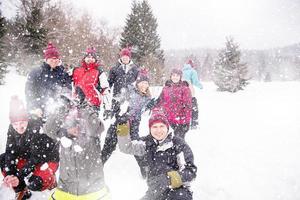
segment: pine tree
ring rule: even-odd
[[[221,91],[237,92],[239,90],[243,89],[248,83],[247,75],[248,71],[247,66],[245,63],[241,63],[240,59],[241,55],[238,45],[234,43],[233,38],[226,38],[226,48],[221,50],[218,56],[218,60],[215,62],[213,72],[213,77],[214,83],[218,86],[218,90]]]
[[[43,10],[45,6],[46,0],[34,0],[32,1],[22,1],[23,8],[25,11],[25,22],[22,26],[24,30],[24,32],[21,38],[24,43],[24,47],[26,51],[26,52],[31,53],[37,55],[42,55],[43,48],[46,46],[47,42],[47,33],[48,31],[43,23],[45,16],[43,16]]]
[[[128,16],[126,20],[126,24],[123,31],[121,35],[120,46],[123,48],[128,46],[132,47],[133,52],[133,59],[140,65],[145,65],[145,67],[149,69],[151,73],[155,73],[155,76],[161,76],[163,72],[164,58],[164,52],[160,48],[160,38],[157,32],[157,21],[152,12],[152,10],[147,0],[143,0],[142,2],[138,2],[134,1],[132,5],[132,11]]]
[[[6,19],[2,16],[2,13],[0,9],[0,85],[4,84],[4,81],[5,75],[7,72],[7,65],[4,58],[5,58],[5,50],[4,37],[7,31],[6,23]]]

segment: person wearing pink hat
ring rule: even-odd
[[[196,88],[201,89],[203,89],[203,87],[198,77],[198,74],[194,67],[196,67],[194,61],[191,59],[189,59],[184,65],[182,69],[183,73],[182,79],[188,82],[189,83],[189,87],[191,91],[192,97],[192,102],[193,108],[192,112],[191,129],[196,129],[198,125],[198,112],[199,114],[198,108],[197,97],[196,99],[195,92]]]
[[[81,93],[77,90],[81,90],[84,97],[81,97],[86,99],[90,106],[94,107],[95,109],[99,111],[102,104],[104,104],[105,109],[111,110],[111,102],[109,85],[106,74],[103,70],[103,68],[98,61],[98,57],[95,48],[92,47],[87,49],[81,62],[81,66],[74,69],[72,75],[74,86],[76,89],[76,94],[78,95]]]
[[[186,134],[188,131],[190,126],[192,111],[192,97],[191,92],[189,88],[189,84],[185,81],[182,80],[182,70],[177,68],[173,68],[171,72],[170,80],[167,80],[158,99],[158,106],[163,108],[171,127],[174,131],[175,135],[176,135],[184,139]]]
[[[61,63],[60,54],[57,48],[50,42],[49,42],[46,49],[44,51],[44,57],[45,59],[42,65],[30,71],[29,75],[28,75],[25,87],[25,92],[27,104],[27,108],[29,112],[37,116],[37,117],[46,118],[48,114],[48,109],[55,100],[65,88],[71,89],[71,85],[72,81],[71,77],[65,72],[64,68]]]
[[[147,171],[147,180],[148,190],[142,200],[192,200],[193,198],[189,183],[196,177],[197,168],[194,163],[193,152],[183,139],[177,137],[170,133],[168,120],[164,113],[160,109],[156,108],[152,112],[148,125],[149,131],[149,135],[133,141],[130,137],[130,127],[129,123],[119,124],[117,128],[118,140],[118,144],[121,151],[125,153],[143,157],[148,170]]]
[[[27,113],[23,103],[17,96],[13,96],[10,102],[10,110],[9,115],[10,123],[7,135],[7,140],[5,153],[1,155],[0,162],[1,170],[4,177],[3,181],[5,186],[13,188],[16,193],[16,199],[28,199],[31,195],[31,191],[41,191],[54,188],[56,185],[56,180],[55,173],[58,167],[59,157],[59,151],[57,143],[46,135],[42,133],[40,133],[41,125],[40,121],[32,119]],[[24,180],[28,178],[28,182]]]

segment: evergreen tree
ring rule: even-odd
[[[4,84],[4,81],[5,75],[7,72],[7,66],[5,62],[5,50],[4,37],[7,31],[6,22],[5,18],[2,15],[1,9],[0,11],[0,85]]]
[[[133,53],[133,59],[140,65],[145,65],[145,67],[149,69],[151,73],[156,73],[155,76],[161,76],[163,72],[162,68],[164,64],[164,52],[160,48],[160,38],[157,32],[157,21],[153,14],[150,6],[147,1],[148,0],[144,0],[141,2],[134,1],[132,5],[132,11],[128,16],[126,20],[126,24],[123,31],[121,35],[120,45],[122,48],[127,47],[132,47]],[[153,63],[149,61],[155,62]]]
[[[248,81],[247,76],[248,71],[247,66],[245,63],[241,63],[240,59],[241,55],[238,45],[234,43],[233,38],[227,38],[226,47],[226,48],[221,50],[218,56],[218,60],[215,62],[213,72],[213,77],[214,83],[218,86],[218,90],[223,91],[235,92],[242,89],[248,84],[247,79]]]
[[[30,1],[22,1],[22,6],[24,10],[25,17],[25,23],[21,25],[24,31],[20,39],[24,42],[24,47],[26,52],[29,53],[37,55],[42,55],[42,52],[47,43],[47,34],[48,30],[45,28],[45,24],[43,24],[45,16],[43,14],[43,10],[45,7],[47,1],[45,0],[34,0]]]

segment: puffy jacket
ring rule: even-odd
[[[159,97],[158,106],[163,108],[167,116],[169,123],[174,124],[189,124],[191,120],[192,108],[192,99],[191,92],[189,88],[189,84],[185,81],[181,81],[178,83],[174,83],[170,80],[168,80],[165,84]]]
[[[193,96],[194,94],[194,86],[200,88],[198,89],[203,89],[203,87],[199,80],[197,72],[190,64],[184,64],[183,69],[182,68],[183,74],[182,79],[188,82],[192,93]]]
[[[95,106],[100,106],[101,102],[101,91],[109,87],[105,73],[103,72],[98,63],[94,63],[88,64],[83,61],[81,66],[77,68],[75,68],[73,74],[73,78],[74,86],[77,87],[77,86],[81,88],[85,95],[85,96],[90,103]]]
[[[147,177],[147,181],[149,188],[146,194],[152,194],[158,197],[162,195],[159,194],[154,194],[159,191],[151,191],[151,185],[149,185],[149,180],[162,175],[166,175],[170,171],[177,171],[181,178],[183,183],[183,187],[189,187],[190,183],[196,176],[197,168],[194,163],[194,159],[193,154],[190,148],[183,139],[177,137],[173,137],[170,132],[165,140],[160,142],[155,140],[151,135],[146,136],[141,138],[137,141],[131,140],[129,135],[125,136],[118,136],[118,144],[121,151],[125,153],[139,156],[143,156],[147,165],[149,169]],[[151,199],[167,199],[165,198],[155,198],[153,195]],[[163,193],[167,193],[171,191],[171,189],[166,189],[168,190]],[[168,185],[162,187],[168,188]]]
[[[36,164],[42,164],[48,162],[59,162],[59,149],[57,143],[45,134],[41,134],[40,132],[41,125],[40,121],[30,119],[27,127],[26,131],[22,134],[17,133],[14,128],[10,124],[8,131],[6,147],[5,154],[5,166],[7,175],[16,175],[20,177],[25,177],[34,171]],[[16,160],[19,158],[25,159],[27,161],[25,165],[19,173],[16,169]]]
[[[127,65],[125,65],[119,60],[117,64],[111,69],[108,76],[108,80],[110,87],[113,87],[113,96],[116,96],[120,94],[121,93],[121,89],[124,88],[126,89],[128,86],[136,81],[139,71],[139,70],[138,66],[133,63],[132,61]]]
[[[43,63],[39,68],[36,68],[31,71],[28,76],[25,88],[25,92],[27,104],[27,109],[32,110],[39,108],[44,112],[46,108],[48,102],[51,97],[55,99],[57,95],[61,92],[64,87],[71,89],[71,84],[72,80],[70,76],[65,72],[63,66],[58,66],[53,70],[47,63]]]
[[[99,191],[106,186],[105,185],[103,169],[103,165],[101,159],[101,151],[100,138],[101,134],[104,130],[104,125],[99,119],[97,114],[94,109],[88,107],[79,109],[79,118],[78,118],[80,130],[79,136],[75,138],[69,137],[67,131],[64,127],[66,122],[64,122],[67,114],[63,112],[56,112],[50,115],[44,127],[44,131],[51,137],[56,140],[61,140],[60,161],[60,174],[58,184],[58,188],[63,191],[75,195],[83,195]]]

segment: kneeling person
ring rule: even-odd
[[[58,167],[59,157],[58,145],[50,138],[46,135],[39,132],[41,127],[40,120],[33,119],[28,116],[23,103],[17,96],[11,98],[10,107],[10,123],[8,131],[5,153],[1,155],[1,169],[4,176],[4,185],[11,187],[15,190],[17,199],[25,199],[31,196],[30,190],[33,191],[41,191],[54,188],[56,185],[55,173]],[[28,181],[24,180],[28,179]]]
[[[193,154],[190,148],[183,139],[173,136],[169,131],[169,124],[167,119],[162,112],[154,110],[149,120],[149,124],[150,134],[147,136],[142,138],[138,141],[131,141],[129,134],[129,124],[119,124],[117,130],[119,147],[122,152],[139,156],[143,156],[148,166],[149,170],[147,176],[148,189],[145,196],[141,199],[146,200],[192,200],[192,193],[190,189],[189,184],[196,176],[197,167],[194,164]]]

